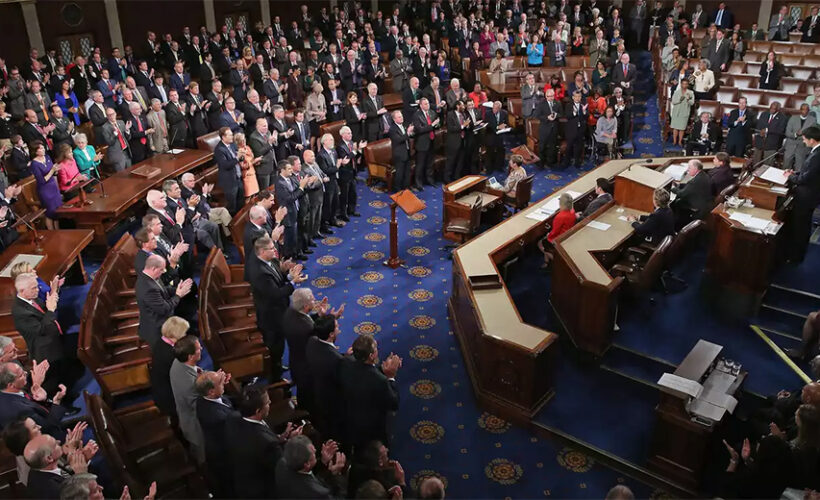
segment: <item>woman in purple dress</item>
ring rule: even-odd
[[[46,153],[46,149],[42,142],[36,141],[29,148],[32,153],[31,170],[36,180],[38,195],[42,205],[46,210],[45,214],[46,216],[45,223],[48,230],[59,229],[57,220],[56,211],[62,204],[62,197],[60,193],[57,178],[59,167],[53,163],[51,158]]]

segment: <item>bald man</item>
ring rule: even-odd
[[[63,451],[59,441],[47,434],[43,434],[32,439],[25,447],[23,456],[31,468],[28,479],[27,490],[29,498],[46,499],[60,499],[60,490],[69,472],[59,467],[58,462],[63,455]],[[74,474],[86,473],[88,469],[88,463],[81,450],[69,454],[69,463]]]
[[[139,309],[139,321],[138,336],[152,347],[160,339],[162,326],[166,320],[173,315],[182,298],[190,293],[193,282],[190,278],[182,281],[175,287],[166,287],[159,281],[166,268],[166,260],[158,255],[151,255],[146,260],[144,270],[138,275],[135,287],[135,292]]]

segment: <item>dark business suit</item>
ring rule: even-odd
[[[316,162],[321,170],[329,179],[324,186],[325,187],[322,207],[322,227],[327,226],[332,224],[335,220],[339,204],[338,168],[336,164],[338,157],[335,150],[326,150],[323,146],[316,156]]]
[[[345,426],[344,422],[345,414],[340,382],[338,377],[340,364],[344,357],[334,346],[320,340],[314,336],[307,339],[305,350],[305,358],[312,376],[314,393],[314,402],[312,418],[325,436],[335,439],[340,439],[343,435]]]
[[[252,252],[247,252],[246,257],[246,272],[250,283],[253,300],[257,315],[257,326],[262,334],[264,340],[270,351],[272,376],[271,380],[276,381],[281,378],[282,368],[282,358],[284,350],[284,334],[282,328],[282,318],[289,305],[289,299],[294,290],[294,286],[288,281],[287,274],[280,267],[278,261],[274,260],[269,264],[261,260]]]
[[[744,157],[747,146],[751,143],[752,132],[755,128],[756,122],[755,112],[747,107],[744,111],[745,121],[738,122],[741,113],[739,109],[732,110],[729,115],[728,122],[729,131],[727,136],[726,151],[730,156]]]
[[[61,426],[61,422],[66,410],[63,406],[53,404],[36,402],[24,396],[0,391],[0,429],[15,421],[20,415],[32,418],[41,428],[42,433],[50,435],[59,440],[64,440],[65,432]]]
[[[636,78],[636,67],[633,63],[628,64],[625,73],[623,63],[617,61],[612,70],[612,80],[613,86],[621,86],[623,90],[624,95],[632,95]],[[628,83],[627,87],[622,86],[624,82]]]
[[[59,474],[38,470],[30,469],[26,491],[29,497],[44,500],[55,499],[59,499],[62,486],[66,479]]]
[[[176,417],[177,414],[175,401],[170,380],[170,369],[175,358],[173,346],[160,339],[151,346],[152,356],[152,362],[150,371],[151,389],[152,397],[157,407],[165,414],[169,416]]]
[[[262,161],[255,166],[256,177],[260,190],[266,190],[272,183],[272,178],[276,173],[277,162],[275,154],[276,146],[272,144],[268,141],[269,133],[264,136],[255,130],[248,135],[248,144],[251,148],[255,157],[262,157]]]
[[[238,498],[276,498],[276,491],[275,468],[282,454],[282,444],[279,438],[267,425],[254,423],[238,418],[230,421],[226,426],[226,431],[228,451],[233,473],[234,494]]]
[[[29,165],[31,158],[27,152],[15,146],[11,151],[10,156],[10,164],[12,167],[11,169],[16,175],[19,181],[32,175]]]
[[[642,221],[636,221],[631,224],[635,230],[635,235],[641,238],[645,238],[656,244],[660,242],[664,237],[675,233],[675,220],[673,212],[669,207],[662,209],[657,209],[647,216],[642,218]]]
[[[283,457],[276,466],[276,470],[277,482],[276,483],[278,498],[289,499],[329,499],[338,498],[334,495],[334,491],[313,473],[307,474],[295,471],[286,463]]]
[[[196,402],[196,413],[204,438],[206,461],[210,473],[207,477],[216,498],[231,498],[236,497],[233,485],[233,477],[229,452],[232,444],[228,441],[228,426],[241,418],[239,412],[235,410],[227,397],[222,396],[218,402],[199,397]]]
[[[161,328],[165,321],[173,314],[180,301],[180,297],[175,293],[175,289],[163,286],[155,281],[143,272],[138,275],[135,287],[135,292],[139,310],[138,336],[152,347],[161,337]]]
[[[492,172],[498,170],[504,170],[503,159],[504,161],[504,146],[503,135],[496,131],[508,122],[507,112],[503,110],[499,110],[498,114],[494,113],[489,109],[484,117],[487,123],[485,138],[488,151],[488,160],[487,171]],[[558,113],[558,105],[555,101],[556,109]]]
[[[343,159],[348,157],[349,163],[340,165],[338,182],[340,191],[339,202],[339,213],[343,216],[349,216],[356,212],[357,195],[356,192],[356,175],[358,170],[361,154],[357,154],[350,148],[354,145],[346,143],[342,140],[336,149],[338,157]]]
[[[767,156],[776,151],[782,146],[785,137],[785,133],[788,119],[784,113],[780,111],[773,115],[767,110],[760,114],[756,123],[758,130],[767,129],[766,136],[763,140],[763,154]]]
[[[415,167],[415,184],[417,188],[421,188],[423,183],[431,185],[435,182],[435,174],[433,166],[435,129],[432,124],[437,119],[435,114],[430,108],[426,113],[420,109],[415,114],[412,124],[414,127],[416,162]]]
[[[706,127],[706,132],[707,138],[704,140],[701,136],[703,127],[702,122],[698,119],[692,126],[688,140],[687,148],[687,154],[692,154],[693,151],[697,151],[701,155],[705,155],[712,151],[716,150],[719,141],[722,137],[720,126],[713,120],[708,121]]]
[[[240,180],[240,173],[238,157],[236,155],[236,148],[235,144],[227,145],[221,140],[217,145],[214,151],[214,160],[218,167],[218,184],[225,194],[227,208],[232,216],[241,208],[244,197],[244,189]]]
[[[281,223],[285,227],[284,234],[284,258],[293,256],[299,254],[298,241],[298,207],[305,195],[304,191],[299,187],[294,185],[291,179],[278,175],[274,181],[275,189],[275,198],[279,207],[287,207],[287,214]]]
[[[735,177],[730,166],[721,166],[708,171],[712,188],[712,194],[715,195],[719,194],[724,189],[731,185],[735,182]]]
[[[393,184],[393,190],[398,191],[409,188],[411,171],[410,162],[410,138],[405,127],[397,124],[393,123],[389,130],[389,136],[391,141],[392,155],[392,162],[395,169]],[[416,186],[420,185],[419,177],[420,173],[416,171]]]
[[[445,160],[444,183],[447,184],[460,177],[461,167],[464,151],[464,138],[466,134],[461,121],[466,119],[463,114],[459,117],[456,111],[453,110],[447,113],[447,132],[445,140]]]
[[[181,106],[183,101],[178,101],[177,104],[170,102],[165,106],[166,118],[169,125],[168,133],[169,147],[174,148],[184,148],[189,142],[189,126],[186,114],[182,111]]]
[[[380,139],[383,126],[384,114],[377,113],[383,106],[383,101],[381,96],[375,96],[375,103],[370,96],[364,96],[361,101],[361,109],[366,115],[364,128],[365,138],[369,143]]]
[[[608,193],[604,193],[601,195],[599,195],[590,202],[582,213],[580,218],[585,218],[590,216],[596,211],[608,203],[613,199],[612,195]]]
[[[311,412],[313,407],[313,377],[306,358],[306,344],[313,333],[314,323],[312,318],[308,315],[289,306],[283,315],[282,324],[288,346],[290,371],[297,387],[299,406]]]
[[[588,115],[588,109],[584,109],[584,102],[575,103],[572,101],[566,104],[565,111],[565,115],[567,119],[565,127],[566,151],[566,163],[568,167],[571,161],[574,166],[580,167],[583,161],[585,135],[587,127]]]
[[[248,221],[244,228],[243,239],[243,247],[247,261],[248,255],[254,254],[254,242],[258,239],[264,236],[269,236],[272,229],[265,226],[258,227],[252,222]],[[247,265],[245,271],[245,280],[248,281],[247,270]]]
[[[677,195],[674,205],[677,211],[683,210],[692,211],[696,219],[704,219],[712,209],[714,199],[712,195],[711,183],[708,174],[704,171],[700,171],[697,175],[688,181],[683,187],[676,189]],[[682,213],[678,213],[679,218]]]
[[[389,380],[378,367],[358,361],[347,359],[342,361],[339,370],[339,378],[346,405],[346,429],[348,442],[354,445],[362,445],[371,440],[376,439],[389,444],[389,433],[387,427],[388,412],[398,411],[399,401],[399,394],[396,380]]]
[[[787,228],[787,243],[786,254],[788,259],[794,262],[800,262],[804,259],[811,232],[813,211],[820,202],[820,147],[815,147],[808,155],[801,171],[790,176],[787,183],[794,198],[793,206],[786,224]]]
[[[536,110],[535,117],[539,119],[539,144],[540,148],[539,155],[545,167],[554,167],[557,163],[558,124],[562,114],[561,104],[556,100],[551,101],[545,100],[541,102]],[[555,113],[555,118],[551,121],[548,117]]]

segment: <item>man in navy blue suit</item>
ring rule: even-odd
[[[293,165],[285,160],[279,163],[280,170],[275,182],[275,198],[278,203],[278,207],[287,207],[287,214],[281,223],[285,228],[284,234],[285,238],[283,256],[285,258],[293,257],[298,260],[307,260],[306,256],[299,251],[298,238],[298,229],[297,224],[298,220],[299,204],[305,202],[305,186],[309,183],[314,181],[316,177],[303,177],[295,184],[291,178],[293,174]]]
[[[65,386],[60,386],[60,390],[52,398],[50,403],[45,392],[41,386],[49,367],[48,361],[41,363],[34,363],[32,370],[32,382],[30,392],[25,390],[27,382],[27,372],[16,362],[7,362],[0,364],[0,428],[3,428],[21,416],[32,418],[41,428],[42,432],[61,440],[65,438],[65,432],[60,425],[60,421],[66,414],[66,409],[61,403],[66,391]]]
[[[241,418],[239,413],[228,398],[224,394],[225,383],[230,380],[230,375],[221,370],[217,372],[211,371],[205,371],[198,376],[195,383],[195,389],[200,396],[196,402],[196,414],[205,439],[205,446],[206,462],[210,470],[209,481],[216,498],[228,498],[236,496],[234,492],[230,461],[228,455],[229,447],[226,434],[227,427],[231,421]]]
[[[170,75],[169,82],[170,88],[176,90],[181,94],[185,92],[190,82],[190,75],[184,71],[182,62],[177,62],[174,66],[174,72]]]
[[[218,168],[218,184],[225,194],[227,207],[232,217],[242,205],[244,197],[244,190],[240,178],[241,173],[239,164],[239,160],[236,147],[233,143],[233,133],[229,127],[223,127],[219,129],[220,141],[217,145],[214,151],[214,158]]]

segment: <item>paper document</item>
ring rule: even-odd
[[[575,200],[582,196],[582,193],[576,192],[574,191],[568,190],[564,192],[572,196],[573,200]]]
[[[712,404],[704,400],[696,399],[691,402],[689,406],[689,412],[694,415],[708,419],[717,422],[721,420],[726,411],[726,409]]]
[[[730,215],[730,220],[734,220],[740,223],[744,226],[754,230],[763,231],[768,227],[771,221],[738,212],[735,212]]]
[[[770,192],[771,191],[778,194],[782,194],[784,195],[788,193],[788,189],[784,186],[773,186],[770,188]]]
[[[508,127],[506,128],[499,128],[496,130],[496,134],[509,133],[512,129]]]
[[[664,373],[658,381],[659,386],[674,390],[688,395],[694,397],[699,397],[704,387],[697,382],[669,373]]]
[[[785,176],[785,172],[784,170],[769,166],[763,173],[760,177],[761,178],[770,182],[777,183],[775,184],[785,185],[788,178]]]
[[[546,212],[547,211],[554,212],[558,210],[560,208],[559,203],[559,198],[557,197],[553,197],[555,198],[552,198],[546,203],[541,207],[541,210]]]
[[[707,402],[719,407],[724,408],[731,414],[736,407],[738,402],[737,399],[730,395],[718,391],[705,389],[699,399]]]
[[[664,173],[670,176],[676,181],[680,182],[686,174],[688,167],[686,164],[680,164],[676,165],[671,165],[665,169]]]
[[[587,224],[587,226],[598,230],[605,231],[611,227],[610,224],[603,223],[598,221],[592,221]]]
[[[706,390],[725,393],[729,393],[729,388],[734,384],[737,378],[735,375],[729,374],[719,370],[713,370],[709,375],[704,383],[704,389]]]
[[[619,216],[618,219],[625,222],[629,222],[628,218],[625,216]]]
[[[175,149],[171,149],[169,152],[173,154],[179,154],[184,152],[186,150],[177,148]]]
[[[536,210],[526,215],[526,218],[534,220],[541,222],[545,221],[551,214],[547,214],[542,212],[538,210]]]

